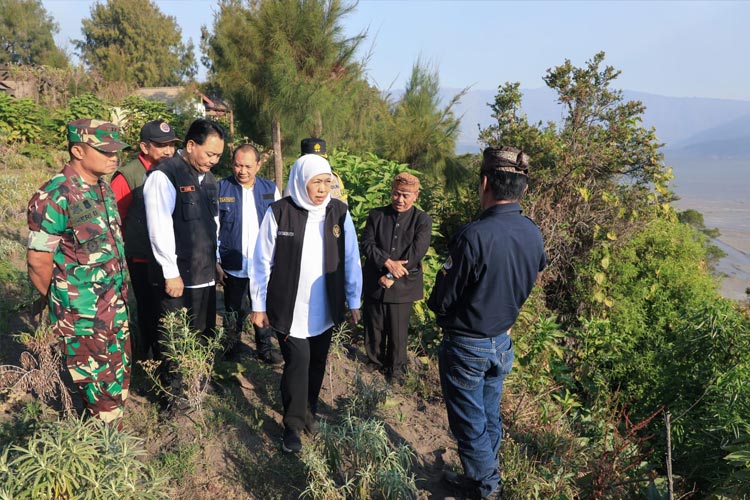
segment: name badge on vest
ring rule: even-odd
[[[189,186],[180,186],[179,188],[180,192],[184,193],[187,192],[195,192],[196,190],[195,186],[191,185],[187,185]]]
[[[292,237],[294,236],[294,232],[280,231],[278,231],[277,234],[279,236],[283,236]]]
[[[336,238],[339,238],[341,234],[341,229],[339,225],[337,224],[335,224],[332,229],[333,236]]]
[[[263,194],[262,199],[266,200],[269,199],[274,199],[274,193],[266,193],[268,194]]]
[[[234,203],[235,201],[235,197],[220,197],[219,199],[219,203]]]

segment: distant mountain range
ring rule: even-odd
[[[626,90],[622,92],[626,100],[641,100],[646,107],[643,124],[647,127],[655,127],[657,136],[665,145],[663,150],[673,158],[682,157],[750,159],[750,101],[708,98],[689,98],[671,97]],[[483,128],[492,123],[491,110],[488,104],[494,102],[496,90],[470,90],[456,107],[457,116],[462,116],[460,135],[457,144],[457,153],[478,152],[481,147],[477,142],[479,126]],[[522,89],[523,96],[522,107],[530,122],[560,122],[564,112],[555,100],[555,93],[548,88]],[[446,88],[441,91],[445,102],[458,93],[459,89]]]

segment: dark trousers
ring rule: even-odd
[[[149,279],[149,264],[144,262],[134,262],[128,258],[128,266],[131,282],[137,305],[138,330],[136,335],[131,335],[133,350],[133,361],[135,362],[147,359],[150,348],[155,359],[161,359],[158,340],[160,309],[160,296],[159,289],[153,286]]]
[[[318,399],[325,373],[327,357],[331,341],[332,329],[328,330],[317,336],[304,339],[295,338],[277,333],[282,355],[284,360],[284,367],[281,382],[281,392],[284,411],[283,423],[285,427],[300,431],[304,428],[306,422],[317,413]]]
[[[183,307],[187,309],[191,320],[190,324],[192,329],[197,330],[207,337],[212,336],[216,325],[216,289],[215,285],[198,288],[184,288],[182,296],[175,298],[168,296],[164,290],[161,291],[161,314],[178,311]]]
[[[364,305],[364,323],[366,335],[366,352],[370,362],[390,370],[392,374],[402,373],[407,361],[407,337],[412,303],[387,303],[365,300]]]
[[[227,317],[232,317],[236,322],[236,328],[234,333],[239,334],[242,330],[251,307],[248,290],[249,286],[249,278],[238,278],[227,274],[224,280],[224,297],[225,309]],[[255,336],[256,348],[259,354],[263,355],[269,352],[273,349],[272,339],[273,335],[273,331],[270,327],[262,328],[253,325]]]

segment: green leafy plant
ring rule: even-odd
[[[373,419],[364,419],[348,414],[340,425],[330,425],[324,421],[321,425],[320,437],[312,445],[304,448],[302,459],[308,471],[308,485],[301,495],[305,498],[322,499],[415,499],[417,494],[415,478],[408,470],[415,454],[405,445],[394,447],[390,442],[383,422]]]
[[[45,498],[53,499],[74,498],[82,500],[107,498],[136,499],[149,500],[169,497],[164,477],[154,472],[153,468],[141,461],[145,453],[140,439],[95,419],[66,419],[46,424],[39,428],[24,445],[7,445],[0,453],[0,498],[21,500]]]
[[[199,332],[191,328],[188,311],[184,308],[179,311],[166,314],[161,318],[161,327],[163,334],[162,346],[169,376],[177,384],[166,387],[157,374],[159,363],[151,360],[142,362],[145,371],[159,390],[174,400],[186,403],[190,409],[201,415],[217,353],[222,349],[223,329],[219,326],[212,337],[206,338]]]

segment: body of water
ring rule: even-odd
[[[692,208],[703,213],[706,227],[719,229],[721,235],[715,242],[727,255],[718,263],[717,270],[722,276],[722,295],[737,300],[747,299],[746,289],[750,286],[750,160],[732,159],[713,159],[671,158],[667,155],[667,164],[674,168],[673,190],[681,199],[674,204],[680,210]]]

